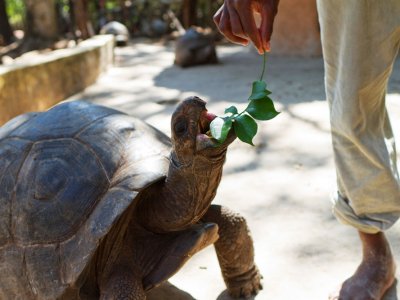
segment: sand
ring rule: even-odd
[[[228,153],[223,178],[214,203],[225,205],[239,212],[246,217],[254,239],[256,262],[264,277],[263,282],[264,288],[254,299],[289,300],[293,299],[312,300],[327,299],[329,293],[339,286],[342,281],[354,272],[360,260],[361,254],[358,236],[353,228],[341,224],[332,216],[330,198],[335,189],[335,177],[329,130],[329,116],[325,99],[322,58],[308,58],[280,57],[271,55],[268,59],[266,81],[278,108],[282,113],[274,120],[260,123],[254,147],[235,141]],[[221,115],[224,109],[233,104],[244,109],[252,81],[257,80],[261,71],[262,58],[249,48],[237,46],[218,46],[221,64],[183,69],[173,66],[173,47],[140,41],[123,48],[116,49],[115,65],[92,86],[70,99],[83,99],[116,108],[145,120],[168,134],[170,117],[176,103],[190,95],[197,95],[208,101],[208,110]],[[193,257],[169,282],[185,292],[162,297],[157,299],[228,299],[213,248],[209,247]],[[400,65],[397,61],[388,91],[388,103],[395,132],[400,135]],[[400,221],[386,233],[391,241],[396,260],[400,264]],[[395,287],[385,299],[397,299]],[[172,286],[168,286],[167,291],[177,290]]]

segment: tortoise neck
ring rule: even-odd
[[[202,157],[197,157],[189,164],[181,164],[177,159],[176,153],[171,153],[170,164],[167,179],[157,187],[153,188],[149,198],[148,196],[145,201],[141,201],[143,206],[141,210],[141,215],[142,225],[155,232],[164,232],[181,230],[199,221],[209,207],[216,194],[217,189],[221,179],[223,166],[225,159],[226,150],[221,156],[210,159]]]

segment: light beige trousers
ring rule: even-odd
[[[400,44],[400,0],[317,0],[325,67],[325,81],[327,98],[329,102],[333,149],[337,174],[338,192],[335,193],[333,210],[336,217],[342,222],[367,233],[375,233],[386,229],[393,225],[400,216],[400,188],[396,162],[396,151],[391,127],[385,104],[385,97],[387,85]]]

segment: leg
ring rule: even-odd
[[[175,232],[167,234],[162,234],[165,236],[167,243],[162,243],[158,242],[159,251],[157,252],[162,256],[157,260],[157,263],[143,279],[143,284],[145,291],[147,291],[167,280],[177,272],[192,256],[206,247],[214,243],[218,238],[218,226],[213,223],[207,223],[205,224],[197,224],[179,232]]]
[[[393,0],[378,3],[374,1],[318,0],[318,7],[325,64],[325,78],[327,97],[329,103],[331,116],[332,137],[338,183],[338,191],[334,207],[334,213],[341,222],[359,229],[363,248],[363,261],[354,275],[344,283],[338,299],[380,299],[393,280],[394,263],[389,245],[381,231],[390,227],[400,217],[400,190],[396,165],[396,153],[389,119],[385,107],[386,87],[400,43],[400,22],[398,18],[400,11],[400,2]]]
[[[103,284],[100,285],[100,294],[101,292],[100,300],[146,300],[146,295],[141,281],[141,277],[134,275],[130,268],[125,265],[119,265],[115,267],[108,277],[108,279],[103,281]]]
[[[163,282],[167,280],[173,275],[196,253],[215,242],[218,238],[218,226],[213,223],[204,223],[194,225],[184,230],[161,234],[151,233],[139,226],[132,225],[128,233],[123,241],[124,245],[114,261],[112,252],[107,251],[100,257],[99,262],[106,261],[106,263],[99,275],[101,279],[99,283],[101,296],[101,300],[142,300],[146,299],[146,293]]]
[[[390,122],[385,106],[385,97],[387,84],[400,43],[400,2],[392,0],[381,2],[372,1],[319,0],[318,5],[325,65],[325,79],[327,98],[329,103],[332,138],[338,185],[338,196],[335,200],[334,213],[341,221],[367,233],[376,233],[390,227],[400,217],[400,189],[396,164],[396,154]]]
[[[389,245],[383,233],[373,234],[368,234],[360,232],[360,236],[363,247],[363,259],[361,264],[358,268],[354,275],[344,282],[341,290],[339,299],[366,300],[370,300],[381,299],[385,293],[391,286],[394,282],[395,278],[395,266]],[[366,287],[365,285],[365,279],[368,279],[369,283]]]
[[[219,232],[220,238],[214,244],[224,280],[227,286],[229,293],[234,297],[239,297],[241,296],[248,297],[252,294],[257,294],[262,287],[260,283],[261,276],[254,262],[254,253],[253,242],[248,228],[245,219],[241,216],[224,207],[216,205],[211,205],[207,213],[203,216],[202,221],[207,222],[215,222],[219,227]]]

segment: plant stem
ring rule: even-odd
[[[247,106],[245,110],[244,110],[236,116],[234,117],[236,118],[240,116],[246,112],[247,108]]]
[[[262,72],[260,77],[260,81],[262,81],[264,76],[266,65],[267,56],[267,52],[265,51],[264,50],[263,59],[263,67]]]

